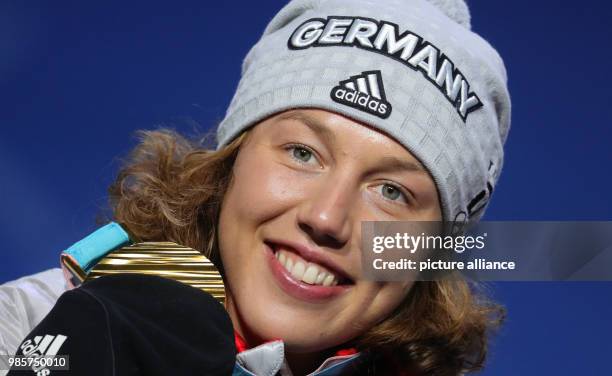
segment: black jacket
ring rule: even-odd
[[[64,293],[49,314],[33,330],[22,343],[17,354],[30,358],[47,353],[53,348],[57,350],[57,355],[68,355],[69,371],[61,371],[39,367],[10,371],[9,375],[104,375],[232,375],[236,353],[232,323],[223,306],[207,293],[187,285],[161,277],[133,274],[119,274],[99,278]]]

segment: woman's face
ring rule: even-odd
[[[357,336],[389,315],[409,292],[412,282],[377,282],[364,280],[361,264],[361,221],[439,220],[441,216],[439,201],[434,181],[414,156],[392,138],[343,116],[322,110],[304,109],[283,112],[260,123],[251,130],[237,157],[234,167],[234,179],[222,203],[219,228],[219,246],[229,289],[227,293],[227,307],[236,328],[248,340],[255,342],[283,338],[289,351],[297,353],[315,352],[341,344]]]

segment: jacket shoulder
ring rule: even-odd
[[[0,354],[14,354],[17,348],[23,339],[49,312],[61,294],[67,290],[62,270],[58,267],[20,278],[0,285]]]

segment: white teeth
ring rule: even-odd
[[[317,277],[315,281],[315,284],[322,284],[323,281],[327,275],[328,274],[324,272],[320,272]]]
[[[297,280],[302,281],[307,284],[329,286],[338,285],[338,279],[335,275],[316,263],[307,263],[297,255],[284,250],[277,250],[275,256],[283,267]]]
[[[289,273],[291,273],[293,268],[293,263],[291,259],[289,258],[287,258],[285,265],[285,267]]]
[[[301,280],[304,274],[305,269],[305,265],[300,261],[296,261],[296,262],[291,273],[291,274],[295,279],[300,280]]]
[[[319,273],[319,269],[316,265],[310,264],[307,268],[303,276],[302,277],[302,281],[309,284],[313,284],[316,280]]]
[[[322,286],[331,286],[334,281],[334,276],[332,275],[327,275],[322,284],[324,285]]]

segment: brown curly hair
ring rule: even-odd
[[[249,133],[244,132],[226,147],[217,151],[204,147],[200,141],[184,137],[172,130],[163,129],[155,131],[139,131],[140,142],[131,152],[113,184],[109,188],[110,202],[114,220],[123,225],[134,239],[142,241],[171,241],[199,250],[219,266],[220,261],[217,237],[217,225],[223,196],[231,182],[233,165],[240,147]],[[374,355],[370,371],[376,374],[399,374],[398,369],[412,374],[437,376],[458,374],[483,368],[487,348],[487,339],[491,331],[499,326],[504,316],[503,308],[487,299],[480,286],[462,280],[416,281],[407,297],[388,318],[367,331],[354,341],[357,347]]]

